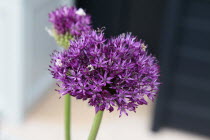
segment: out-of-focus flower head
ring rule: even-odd
[[[69,40],[71,40],[80,36],[84,33],[89,32],[92,28],[90,24],[91,24],[91,17],[87,14],[85,12],[82,8],[77,9],[74,7],[70,7],[64,6],[60,8],[53,11],[49,13],[49,20],[53,25],[53,29],[47,31],[49,32],[51,36],[53,36],[58,44],[59,45],[65,47],[63,48],[67,48],[69,45]]]
[[[128,115],[127,111],[136,111],[136,108],[140,105],[147,104],[146,97],[153,101],[156,95],[157,95],[159,83],[159,67],[156,58],[146,52],[146,45],[140,40],[139,42],[135,37],[130,34],[123,34],[115,38],[108,40],[105,39],[102,31],[99,32],[95,31],[90,31],[89,33],[84,34],[79,38],[70,42],[70,46],[68,50],[64,50],[60,52],[55,51],[52,55],[50,70],[54,78],[59,82],[60,90],[58,90],[61,95],[69,94],[79,99],[88,100],[89,105],[94,106],[96,111],[105,110],[113,111],[115,106],[120,112],[120,116],[124,113]]]

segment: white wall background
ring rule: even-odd
[[[59,5],[68,4],[72,5],[74,3],[72,1],[62,0],[64,1],[56,0],[7,0],[0,2],[0,114],[0,118],[3,118],[3,121],[17,122],[21,122],[24,118],[25,114],[44,94],[50,87],[55,80],[52,79],[50,73],[49,75],[48,67],[50,59],[49,54],[51,54],[52,50],[56,49],[56,45],[53,39],[46,32],[44,28],[51,25],[48,21],[48,13],[58,7]]]

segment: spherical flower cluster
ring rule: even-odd
[[[73,36],[79,36],[84,32],[86,32],[90,30],[91,29],[90,22],[91,24],[90,16],[85,13],[81,8],[77,10],[75,7],[70,7],[64,6],[60,8],[55,10],[50,13],[49,14],[49,21],[54,24],[53,25],[54,28],[58,34],[62,34],[69,33]]]
[[[146,45],[141,40],[139,41],[130,34],[123,34],[115,38],[108,40],[106,40],[102,31],[99,32],[95,31],[91,31],[87,34],[84,34],[76,40],[71,41],[69,49],[61,51],[62,52],[55,51],[52,55],[50,70],[54,78],[60,81],[60,88],[59,93],[63,95],[69,94],[79,99],[88,100],[89,105],[94,106],[96,111],[108,109],[111,113],[113,111],[115,106],[120,112],[120,116],[124,113],[128,115],[127,111],[135,111],[138,105],[148,104],[145,99],[146,95],[150,100],[154,100],[158,90],[159,82],[159,67],[156,58],[146,52]]]
[[[74,7],[70,7],[64,6],[56,10],[49,13],[49,20],[53,25],[53,29],[48,31],[55,39],[58,44],[59,45],[65,47],[63,48],[67,48],[70,45],[68,41],[76,37],[79,37],[82,33],[89,32],[90,29],[92,29],[91,25],[91,17],[85,13],[83,9],[77,9]]]

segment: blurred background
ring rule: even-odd
[[[124,32],[130,32],[146,41],[149,46],[149,51],[159,59],[161,67],[161,81],[162,83],[158,97],[155,103],[150,102],[147,106],[138,107],[137,113],[129,113],[128,117],[124,116],[119,119],[119,112],[110,113],[106,112],[105,113],[98,136],[98,140],[141,140],[206,140],[210,140],[210,0],[91,0],[9,0],[0,2],[0,44],[1,49],[0,54],[0,140],[63,140],[63,98],[59,99],[59,95],[54,91],[55,85],[55,80],[51,78],[48,68],[50,59],[49,55],[55,49],[59,49],[53,39],[47,33],[44,28],[52,26],[48,22],[48,13],[61,5],[75,5],[84,8],[92,17],[94,27],[106,27],[105,31],[107,36],[114,36]],[[86,102],[73,100],[72,101],[72,128],[73,140],[86,140],[91,126],[94,113],[94,109],[88,106]]]

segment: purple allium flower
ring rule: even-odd
[[[52,24],[53,22],[53,26],[57,34],[60,35],[58,34],[66,35],[66,33],[69,33],[71,36],[76,37],[80,36],[82,33],[87,32],[91,29],[90,22],[91,24],[91,21],[90,16],[85,13],[83,9],[81,9],[81,8],[77,10],[75,7],[70,7],[64,6],[60,8],[55,10],[50,13],[49,14],[49,20]]]
[[[91,31],[88,33],[83,35],[78,39],[71,41],[69,49],[59,52],[55,51],[52,55],[50,70],[54,78],[60,81],[61,90],[58,90],[62,95],[69,94],[79,99],[88,100],[89,105],[94,106],[96,111],[108,109],[111,113],[114,109],[114,105],[120,112],[120,116],[124,113],[128,115],[127,111],[135,111],[138,105],[148,104],[145,98],[146,96],[153,101],[158,91],[159,81],[159,67],[156,58],[148,54],[144,42],[138,40],[130,34],[123,34],[115,38],[108,40],[105,39],[102,31],[99,32],[95,31]]]

